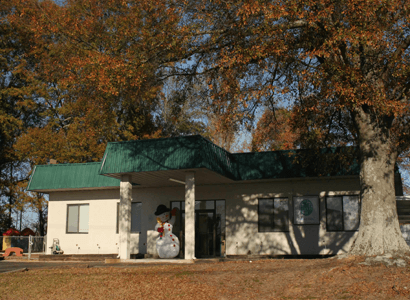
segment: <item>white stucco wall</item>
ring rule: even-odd
[[[50,193],[50,197],[48,215],[48,221],[47,244],[50,247],[53,243],[53,238],[58,238],[60,243],[61,248],[65,254],[98,254],[118,253],[118,234],[116,234],[116,218],[117,202],[119,202],[119,189],[115,190],[78,191],[68,192],[58,192]],[[88,234],[82,234],[66,233],[67,209],[67,204],[86,204],[89,203],[89,230]],[[52,251],[49,247],[48,251]]]
[[[249,253],[258,255],[271,254],[330,254],[347,252],[353,242],[356,232],[326,232],[326,223],[325,196],[351,194],[359,194],[359,181],[352,179],[339,180],[315,179],[307,179],[305,180],[292,180],[261,183],[250,185],[238,185],[234,190],[230,188],[226,189],[226,214],[227,222],[226,239],[227,255],[244,255]],[[273,197],[287,197],[289,201],[290,217],[289,232],[258,232],[258,198],[271,198]],[[293,200],[294,196],[319,196],[320,210],[320,225],[293,225]]]
[[[196,187],[196,200],[225,200],[226,206],[226,255],[265,254],[328,254],[348,251],[356,232],[326,232],[325,196],[335,194],[358,193],[359,187],[358,179],[347,178],[345,179],[320,179],[276,180],[254,183],[238,183],[226,185],[209,185]],[[47,242],[51,247],[53,238],[59,238],[61,247],[66,254],[73,254],[118,253],[118,234],[116,234],[116,206],[119,201],[119,189],[105,190],[58,192],[50,193]],[[262,233],[258,232],[258,198],[281,197],[288,197],[290,206],[290,220],[293,221],[292,201],[294,196],[320,196],[320,225],[295,225],[291,222],[289,232],[274,232]],[[156,222],[154,213],[159,203],[169,206],[171,201],[184,201],[184,185],[174,187],[154,188],[138,188],[134,187],[132,195],[133,202],[142,202],[141,234],[131,234],[131,254],[147,253],[147,231],[154,229]],[[67,204],[89,203],[89,234],[66,234]]]

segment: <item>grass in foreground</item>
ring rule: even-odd
[[[320,299],[410,299],[410,268],[387,267],[382,264],[370,266],[358,265],[364,258],[357,257],[344,259],[298,260],[269,260],[228,262],[207,264],[156,266],[142,266],[91,268],[82,267],[39,270],[30,270],[26,272],[0,274],[0,299],[174,299]]]

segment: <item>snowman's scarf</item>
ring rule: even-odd
[[[158,231],[160,234],[160,239],[162,239],[164,232],[164,224],[169,221],[170,220],[168,220],[164,222],[163,223],[159,217],[157,217],[157,221],[160,226],[158,229]]]

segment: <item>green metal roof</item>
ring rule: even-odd
[[[355,148],[349,147],[306,150],[277,151],[254,153],[240,153],[232,154],[201,136],[197,135],[183,137],[108,143],[102,162],[81,164],[40,165],[35,167],[28,187],[28,191],[43,190],[70,189],[107,187],[118,187],[120,180],[111,177],[119,177],[119,174],[174,170],[195,169],[205,168],[235,181],[309,177],[359,175],[359,166],[356,160],[351,158]]]
[[[232,154],[233,159],[237,170],[237,180],[246,180],[269,179],[306,177],[337,176],[359,175],[359,165],[355,159],[351,159],[354,149],[353,147],[332,147],[334,148],[291,150]]]
[[[122,173],[142,172],[206,168],[236,181],[237,176],[235,167],[230,153],[199,135],[182,137],[132,141],[124,142],[108,143],[104,156],[100,175],[106,175]]]
[[[105,187],[119,187],[120,184],[120,180],[113,178],[98,175],[99,170],[101,167],[101,162],[94,163],[63,164],[49,165],[39,165],[34,168],[27,190],[31,191],[42,190],[71,189]]]
[[[142,140],[126,142],[108,143],[104,156],[103,163],[100,174],[109,176],[113,174],[125,173],[202,168],[208,169],[233,180],[244,180],[328,176],[359,175],[358,163],[349,165],[340,157],[349,149],[355,149],[351,147],[321,149],[317,150],[297,150],[244,153],[232,154],[201,136],[200,135],[183,137],[162,139]]]

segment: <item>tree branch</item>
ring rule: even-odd
[[[391,64],[396,62],[396,61],[410,45],[410,35],[408,35],[404,40],[397,48],[394,54],[393,55],[392,59],[390,59],[389,63],[387,63],[385,67],[383,72],[383,76],[385,76],[390,72],[390,68],[389,67]]]

